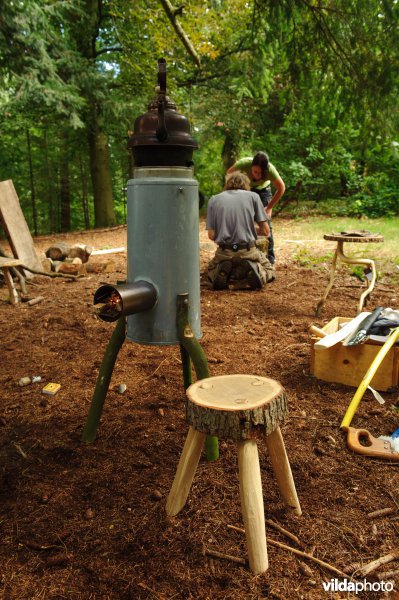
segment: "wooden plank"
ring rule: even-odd
[[[37,255],[34,247],[33,240],[24,216],[21,209],[18,197],[13,184],[12,180],[0,181],[0,221],[6,235],[14,256],[22,261],[22,263],[31,268],[37,270],[41,270],[41,263]],[[34,274],[24,271],[25,278],[32,278]]]
[[[2,257],[0,257],[0,267],[14,267],[23,264],[21,260],[17,259]]]
[[[325,328],[322,329],[328,333],[328,335],[318,340],[315,344],[315,350],[323,349],[328,348],[342,341],[352,333],[360,324],[367,316],[371,314],[370,312],[362,312],[353,319],[347,322],[342,329],[339,329],[334,332],[327,332]]]

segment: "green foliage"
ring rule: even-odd
[[[299,263],[300,266],[308,268],[315,268],[322,264],[331,262],[332,258],[332,253],[328,253],[324,255],[321,255],[310,252],[307,248],[301,248],[292,255],[293,260]]]
[[[399,214],[399,208],[398,185],[391,181],[385,172],[378,175],[365,177],[363,183],[362,190],[352,198],[350,210],[350,214],[359,215],[365,215],[371,218],[382,216],[393,216]]]
[[[200,133],[197,137],[199,144],[199,150],[195,152],[194,156],[195,168],[195,174],[199,182],[199,188],[208,200],[213,195],[221,191],[224,183],[224,174],[221,162],[219,158],[221,154],[222,145],[223,141],[221,136],[217,136],[210,142],[206,143],[202,143],[202,136]]]
[[[362,178],[360,190],[352,199],[351,208],[352,214],[359,215],[366,215],[370,217],[389,216],[399,215],[399,197],[398,193],[399,185],[399,155],[397,142],[392,142],[389,144],[377,144],[368,152],[367,169]]]
[[[0,168],[3,178],[13,178],[29,223],[32,227],[32,193],[26,137],[30,132],[32,168],[40,232],[60,229],[61,165],[68,170],[72,227],[85,227],[83,201],[87,198],[91,227],[94,223],[94,204],[88,141],[94,130],[108,136],[112,176],[113,206],[118,223],[125,219],[125,198],[123,190],[132,168],[126,149],[126,137],[136,117],[144,112],[155,91],[157,57],[165,56],[168,66],[168,91],[182,113],[189,118],[200,147],[193,157],[201,191],[208,197],[222,189],[225,170],[237,156],[265,149],[286,183],[286,198],[297,199],[299,209],[358,216],[399,215],[396,191],[399,187],[397,93],[399,81],[397,40],[399,36],[399,4],[376,0],[323,0],[311,3],[300,0],[204,0],[192,0],[178,13],[179,22],[200,57],[201,67],[196,67],[166,15],[159,0],[67,0],[21,0],[0,5]]]

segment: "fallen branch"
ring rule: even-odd
[[[17,450],[25,460],[26,458],[27,460],[28,456],[19,444],[15,442],[13,442],[13,444]]]
[[[265,522],[266,524],[280,532],[287,537],[293,541],[299,546],[303,549],[304,545],[299,538],[287,530],[285,529],[277,523],[269,519],[266,519]]]
[[[303,548],[305,546],[304,545],[299,538],[275,522],[270,519],[265,519],[266,524],[280,532],[293,541],[298,545]],[[239,528],[232,525],[227,525],[227,528],[241,532],[246,532],[241,528]]]
[[[37,297],[27,301],[26,303],[28,306],[32,306],[41,302],[45,300],[46,299],[42,296],[39,296]]]
[[[209,549],[205,549],[204,554],[211,557],[227,560],[235,563],[243,565],[247,565],[247,561],[245,559],[238,557],[219,552],[219,551]]]
[[[33,269],[24,265],[21,265],[21,268],[30,272],[34,274],[41,275],[53,278],[58,277],[63,277],[69,279],[75,280],[79,278],[81,276],[79,276],[68,274],[49,272],[38,270]]]
[[[30,540],[24,541],[20,540],[19,543],[20,544],[28,548],[35,550],[46,551],[54,549],[58,549],[62,547],[60,544],[43,545],[34,541],[28,541]]]
[[[389,507],[386,508],[374,511],[370,513],[367,514],[368,518],[372,519],[381,516],[386,516],[395,513],[397,510],[397,508]]]
[[[319,565],[344,578],[348,577],[348,574],[338,569],[332,565],[313,556],[307,553],[296,549],[269,538],[268,537],[267,543],[273,546],[279,547],[287,550],[297,555],[307,559]]]
[[[119,247],[117,248],[94,250],[91,252],[91,256],[100,255],[112,254],[125,252],[127,248],[123,247]]]
[[[143,582],[139,582],[138,585],[138,586],[154,595],[159,600],[166,600],[166,597],[162,594],[157,592],[151,588]]]
[[[394,570],[392,571],[388,571],[377,575],[378,580],[381,581],[386,581],[390,579],[398,580],[399,570]]]
[[[342,578],[347,578],[348,574],[338,569],[332,565],[313,556],[303,551],[298,550],[274,540],[267,538],[267,544],[281,548],[307,559],[325,568],[338,575]],[[230,525],[228,525],[228,528],[233,529],[240,532],[245,534],[245,529],[241,528]]]
[[[376,570],[379,566],[393,561],[399,559],[399,551],[395,551],[390,553],[372,561],[361,567],[355,570],[356,576],[365,577],[369,574]]]

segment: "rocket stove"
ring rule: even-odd
[[[179,294],[188,294],[190,302],[188,318],[195,336],[200,337],[199,208],[198,184],[193,175],[192,154],[198,146],[191,136],[190,125],[186,117],[178,113],[175,105],[166,94],[166,62],[162,58],[158,62],[158,93],[149,105],[148,112],[136,118],[133,134],[128,144],[134,154],[134,178],[127,183],[127,284],[118,286],[108,285],[100,287],[95,294],[94,301],[99,307],[98,315],[105,321],[113,321],[127,315],[127,339],[142,344],[166,345],[179,343],[176,321],[176,299]]]
[[[176,106],[166,94],[166,61],[159,58],[157,94],[148,106],[148,111],[137,118],[128,145],[134,156],[134,177],[127,183],[127,281],[121,285],[103,285],[95,292],[94,301],[97,314],[104,321],[118,321],[104,356],[82,438],[86,443],[94,441],[105,398],[118,352],[125,339],[142,344],[168,345],[180,344],[184,384],[186,388],[192,383],[191,360],[198,379],[210,376],[205,354],[197,339],[201,337],[200,316],[199,201],[198,184],[193,175],[192,152],[199,147],[192,137],[188,119],[177,112]]]
[[[218,437],[237,442],[241,504],[251,570],[256,573],[264,572],[268,565],[261,476],[256,437],[265,438],[272,465],[285,504],[299,516],[301,511],[279,424],[284,418],[286,410],[286,394],[279,382],[262,377],[246,375],[209,376],[206,356],[197,339],[200,335],[199,210],[198,185],[193,176],[192,153],[198,146],[191,136],[188,120],[178,113],[166,93],[166,62],[158,60],[158,93],[149,106],[148,112],[136,119],[133,134],[129,142],[135,161],[134,178],[128,182],[127,203],[127,283],[123,285],[104,285],[97,290],[94,299],[100,317],[107,321],[118,321],[104,357],[83,435],[86,443],[94,440],[105,397],[118,351],[125,338],[141,344],[180,344],[184,385],[187,391],[186,418],[190,427],[166,505],[167,516],[175,516],[183,507],[187,499],[203,447],[209,461],[218,459]],[[193,385],[191,360],[195,369],[198,381]]]

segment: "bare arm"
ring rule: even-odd
[[[269,236],[270,232],[270,229],[268,224],[266,221],[263,221],[256,223],[257,227],[257,231],[258,235],[265,236],[265,237]]]
[[[276,178],[278,179],[272,180],[272,183],[276,190],[273,196],[266,209],[266,214],[267,214],[270,219],[271,217],[273,208],[279,200],[283,195],[285,191],[285,186],[284,182],[281,178],[281,177]]]

